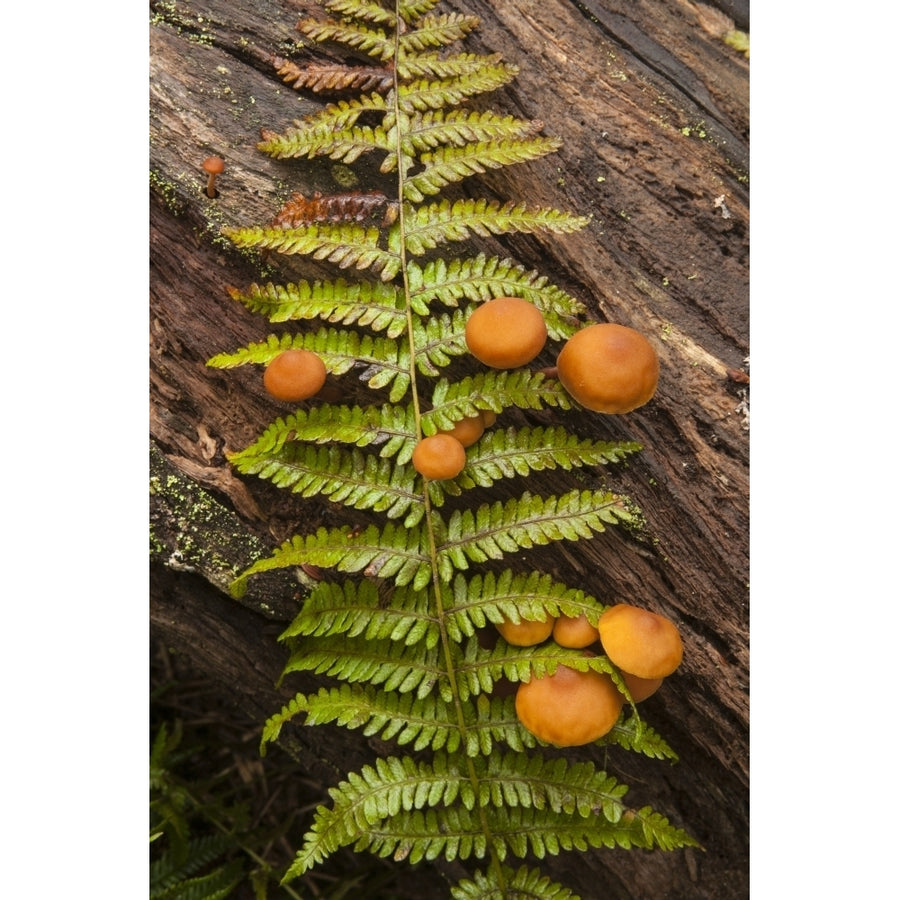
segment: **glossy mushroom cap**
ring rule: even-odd
[[[506,642],[514,646],[533,646],[541,643],[551,636],[554,626],[554,618],[550,617],[543,621],[526,620],[522,619],[518,624],[508,620],[497,624],[497,629]]]
[[[301,349],[291,349],[281,353],[270,362],[264,373],[264,385],[269,394],[277,399],[290,402],[297,402],[313,396],[324,386],[327,373],[326,368],[320,357],[313,352]]]
[[[642,678],[623,671],[622,676],[634,702],[639,703],[653,695],[663,683],[664,678],[648,679]]]
[[[221,174],[225,169],[225,162],[221,157],[215,156],[210,156],[203,161],[202,168],[206,173],[216,175]]]
[[[469,447],[478,441],[482,435],[485,429],[484,420],[480,414],[475,416],[465,418],[457,422],[451,430],[441,432],[457,438],[464,447]]]
[[[609,732],[618,720],[625,698],[618,690],[609,675],[591,670],[582,672],[560,664],[553,674],[521,684],[517,690],[515,704],[517,716],[524,727],[537,738],[558,747],[578,746],[593,742]]]
[[[576,617],[564,615],[558,616],[553,628],[553,640],[562,647],[579,649],[587,647],[599,640],[598,628],[590,624],[586,616],[582,614]]]
[[[486,302],[477,307],[467,320],[465,331],[466,344],[471,354],[484,364],[493,368],[508,369],[525,365],[533,360],[544,347],[548,335],[543,316],[538,308],[524,299],[513,297],[501,297]]]
[[[466,450],[458,439],[448,434],[439,433],[422,439],[416,446],[412,455],[412,464],[418,473],[431,480],[441,480],[454,478],[462,471],[466,464]]]
[[[575,333],[566,343],[558,355],[557,364],[558,378],[567,392],[583,406],[593,411],[612,414],[627,413],[647,403],[655,394],[659,376],[659,360],[655,350],[642,334],[625,326],[609,323],[589,325]]]
[[[612,662],[624,672],[646,679],[664,678],[672,673],[682,662],[683,646],[677,627],[666,617],[647,610],[626,604],[617,604],[604,612],[598,623],[598,632],[605,653]]]

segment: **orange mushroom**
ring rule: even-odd
[[[485,423],[481,414],[465,418],[455,423],[454,427],[449,430],[440,432],[457,438],[464,447],[469,447],[478,441],[482,435],[485,429]]]
[[[208,175],[206,193],[209,198],[215,198],[217,195],[215,188],[216,177],[225,171],[225,162],[221,157],[215,156],[210,156],[203,161],[202,168]]]
[[[552,675],[534,678],[518,687],[515,702],[516,713],[522,725],[537,738],[558,747],[578,746],[593,742],[608,733],[617,722],[625,699],[615,685],[609,675],[592,670],[581,672],[560,664]]]
[[[523,619],[517,623],[507,620],[497,624],[497,628],[504,640],[511,645],[523,647],[537,645],[549,638],[554,629],[555,617],[549,617],[545,620],[527,620]]]
[[[553,628],[553,640],[562,647],[579,649],[587,647],[599,640],[598,631],[596,627],[590,624],[585,613],[574,617],[561,614],[557,618]]]
[[[465,329],[465,340],[470,353],[484,364],[493,368],[504,369],[516,368],[532,361],[544,347],[548,334],[542,313],[531,303],[519,297],[501,297],[482,303],[468,318]]]
[[[681,664],[683,653],[682,641],[677,628],[672,621],[657,613],[627,604],[618,604],[606,610],[601,616],[598,623],[599,636],[605,653],[614,664],[623,671],[644,679],[666,678]]]
[[[466,464],[466,456],[465,449],[459,440],[449,434],[438,433],[418,441],[412,455],[412,466],[423,476],[431,480],[442,480],[454,478],[462,471]]]
[[[664,678],[647,679],[639,677],[623,671],[622,673],[623,679],[632,699],[636,703],[641,702],[655,693],[663,683]]]
[[[268,365],[264,374],[264,385],[269,394],[279,400],[295,402],[307,399],[318,393],[325,383],[327,372],[323,361],[316,353],[302,349],[289,349],[277,355]]]
[[[644,335],[628,327],[611,323],[601,323],[588,326],[575,333],[564,345],[557,358],[557,377],[568,393],[584,407],[593,411],[612,414],[627,413],[647,403],[655,394],[659,376],[659,360],[656,352]]]

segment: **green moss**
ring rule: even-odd
[[[151,558],[174,570],[200,573],[214,586],[225,592],[236,577],[251,561],[268,554],[269,548],[243,529],[236,514],[184,474],[177,471],[155,447],[151,447],[151,458],[149,488],[151,499]],[[257,606],[262,614],[272,615],[271,605],[261,603]]]
[[[150,184],[151,188],[163,201],[166,207],[173,215],[178,216],[182,214],[185,210],[184,204],[178,194],[177,186],[157,171],[150,170]]]

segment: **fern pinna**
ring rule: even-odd
[[[466,451],[465,467],[455,478],[424,479],[411,463],[417,442],[475,416],[576,405],[557,379],[527,367],[460,375],[454,361],[466,354],[465,323],[475,308],[496,297],[520,297],[541,310],[550,340],[565,340],[579,328],[584,306],[535,271],[486,253],[447,257],[446,246],[482,236],[545,231],[564,234],[587,225],[585,217],[522,203],[440,197],[449,186],[486,170],[535,159],[556,150],[560,142],[540,135],[541,123],[462,107],[464,100],[505,85],[518,71],[498,56],[447,51],[479,24],[473,15],[433,13],[438,0],[326,0],[333,19],[298,23],[305,37],[346,45],[370,63],[306,66],[276,59],[279,75],[298,89],[344,94],[281,134],[263,130],[260,150],[280,159],[325,157],[348,164],[364,153],[380,153],[381,172],[396,178],[396,196],[367,192],[292,197],[269,224],[224,230],[234,245],[330,261],[343,276],[230,291],[235,299],[273,322],[320,322],[319,326],[277,335],[209,360],[209,366],[268,365],[287,350],[312,351],[332,376],[358,377],[373,399],[363,406],[315,401],[273,422],[252,446],[230,456],[236,468],[305,497],[317,495],[375,516],[380,525],[327,528],[294,537],[241,574],[232,587],[238,595],[256,572],[310,564],[326,572],[283,637],[292,651],[285,673],[307,671],[330,677],[333,686],[297,696],[265,724],[263,750],[290,720],[343,725],[394,743],[397,754],[373,762],[331,789],[331,805],[321,806],[285,879],[291,881],[345,845],[401,860],[476,860],[472,876],[451,888],[453,898],[572,898],[572,892],[515,859],[595,847],[679,848],[696,842],[651,808],[630,809],[623,799],[627,788],[590,762],[569,762],[520,725],[508,687],[553,673],[558,666],[608,673],[629,703],[602,743],[670,760],[675,755],[662,738],[640,720],[620,671],[606,657],[548,643],[529,648],[483,637],[497,623],[584,615],[594,627],[605,607],[594,597],[539,572],[505,567],[502,561],[540,544],[587,539],[636,515],[625,497],[588,487],[544,497],[526,491],[504,501],[489,497],[492,485],[540,470],[612,465],[640,449],[638,445],[581,439],[560,426],[491,428]]]

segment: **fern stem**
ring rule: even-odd
[[[394,66],[393,106],[395,142],[397,165],[398,228],[400,233],[399,250],[409,349],[409,370],[410,386],[415,419],[416,440],[422,440],[421,409],[418,388],[416,358],[417,354],[415,320],[412,306],[407,261],[405,207],[404,202],[405,192],[406,166],[402,144],[402,130],[399,126],[401,114],[398,67]],[[425,526],[428,538],[435,608],[445,669],[454,704],[462,745],[466,747],[468,734],[453,657],[451,638],[448,633],[435,534],[433,506],[426,482],[423,492]],[[491,865],[503,897],[507,894],[506,877],[483,806],[479,805],[478,814],[483,833],[490,848]],[[398,25],[394,33],[394,60],[400,59],[401,16],[399,0],[395,0],[395,14]],[[479,779],[471,756],[465,755],[468,775],[475,796],[479,796]]]

